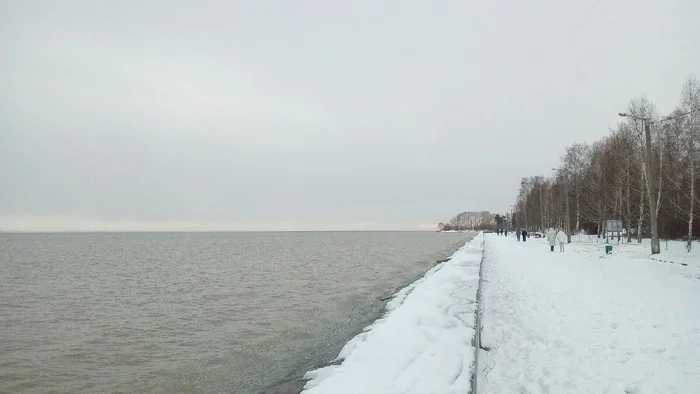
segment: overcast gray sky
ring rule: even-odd
[[[568,144],[595,140],[607,134],[630,99],[645,93],[663,114],[678,105],[681,85],[690,74],[700,75],[700,2],[696,0],[640,1],[367,1],[0,1],[0,231],[121,230],[430,229],[465,209],[502,212],[513,203],[521,176],[549,174]]]

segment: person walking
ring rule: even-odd
[[[556,241],[559,243],[560,247],[560,252],[564,252],[564,245],[566,241],[567,243],[567,236],[563,229],[563,227],[560,227],[560,229],[558,233],[557,232]]]
[[[522,236],[523,242],[527,242],[526,241],[528,235],[527,231],[523,229],[522,232]]]
[[[549,243],[550,249],[552,253],[556,244],[556,239],[557,235],[553,228],[549,228],[548,232],[547,233],[547,239]]]

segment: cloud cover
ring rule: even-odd
[[[616,113],[633,97],[645,93],[663,113],[677,105],[681,84],[690,73],[700,74],[699,3],[691,0],[564,3],[549,0],[528,4],[520,2],[373,2],[277,1],[243,2],[182,1],[120,2],[69,1],[38,3],[0,0],[0,231],[125,230],[423,229],[462,210],[504,211],[513,201],[521,176],[548,172],[568,143],[596,140],[617,123]]]

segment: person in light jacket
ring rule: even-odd
[[[566,241],[567,243],[567,236],[562,227],[557,234],[556,239],[560,246],[560,252],[564,252],[564,245]]]
[[[553,252],[556,244],[556,237],[557,235],[553,228],[549,228],[548,232],[547,233],[547,239],[549,243],[550,247],[550,251]]]

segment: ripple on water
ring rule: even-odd
[[[248,392],[284,392],[298,388],[298,377],[306,370],[332,359],[343,344],[381,312],[380,298],[417,277],[466,241],[468,234],[327,232],[323,233],[197,233],[71,234],[0,234],[0,329],[0,392]]]

